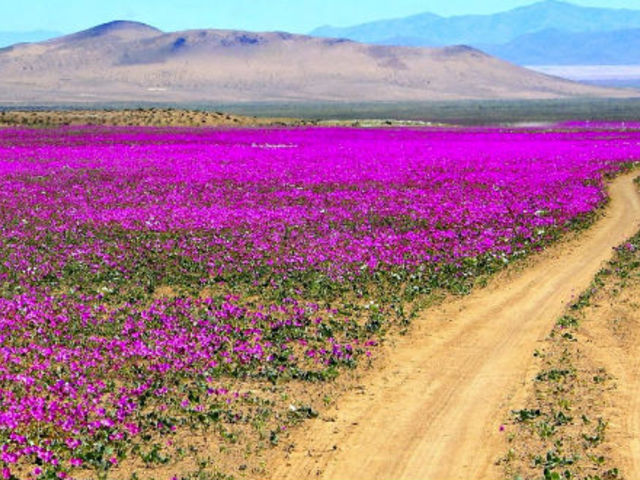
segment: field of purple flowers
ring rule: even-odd
[[[371,355],[389,330],[406,328],[422,298],[436,292],[467,293],[475,281],[586,222],[606,200],[603,180],[640,158],[640,130],[613,125],[590,126],[571,124],[552,130],[449,129],[352,129],[330,128],[253,130],[116,128],[0,129],[0,478],[105,478],[127,460],[150,467],[170,465],[186,454],[184,445],[171,447],[183,432],[210,432],[222,441],[236,442],[233,425],[253,425],[266,444],[276,444],[285,426],[318,414],[312,406],[292,404],[280,414],[270,388],[294,382],[326,382]]]

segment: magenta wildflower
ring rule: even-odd
[[[228,378],[272,382],[283,377],[316,381],[370,355],[401,310],[370,292],[401,285],[409,296],[434,289],[465,291],[474,275],[488,273],[546,245],[606,202],[604,179],[638,157],[640,127],[572,124],[558,130],[481,128],[465,129],[354,129],[332,128],[242,130],[119,128],[0,129],[0,376],[0,455],[4,480],[12,477],[8,465],[32,461],[61,469],[60,465],[84,466],[77,450],[90,447],[96,438],[118,447],[139,443],[154,425],[167,435],[196,418],[238,421],[234,414],[236,404],[253,400],[244,393],[225,389]]]

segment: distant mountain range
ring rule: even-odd
[[[0,50],[0,104],[31,104],[85,102],[162,102],[183,103],[206,102],[291,102],[332,101],[367,102],[471,99],[633,96],[637,93],[592,87],[536,73],[495,58],[469,47],[417,48],[370,45],[343,40],[321,38],[277,32],[267,33],[215,30],[196,30],[166,33],[143,23],[116,21],[77,33],[38,43],[17,45]]]
[[[552,29],[524,35],[503,45],[485,45],[481,47],[486,52],[512,62],[524,65],[633,65],[640,64],[640,28],[634,29],[599,32],[591,32],[571,33]]]
[[[445,17],[427,13],[404,18],[378,21],[350,27],[340,28],[327,26],[316,29],[310,34],[322,37],[345,38],[360,42],[384,45],[419,46],[436,46],[462,44],[474,47],[520,65],[635,64],[640,57],[640,10],[581,7],[570,3],[553,0],[546,0],[535,4],[491,15],[472,15]]]

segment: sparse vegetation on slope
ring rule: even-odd
[[[41,127],[70,126],[151,126],[160,127],[173,126],[196,127],[216,127],[227,126],[240,127],[255,126],[302,125],[308,122],[285,118],[273,118],[237,115],[228,113],[168,108],[138,108],[139,109],[103,110],[12,110],[0,111],[0,126],[18,126]]]
[[[567,479],[582,480],[636,479],[637,471],[632,460],[635,453],[629,442],[638,428],[633,426],[637,405],[629,396],[635,396],[640,382],[635,368],[640,334],[640,232],[616,249],[613,259],[598,273],[589,289],[577,296],[535,355],[539,360],[540,370],[532,380],[530,398],[513,411],[505,432],[510,449],[502,461],[508,479],[555,480]]]

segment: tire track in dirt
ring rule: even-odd
[[[570,301],[587,287],[603,263],[610,258],[612,249],[636,232],[640,225],[640,199],[633,184],[634,175],[623,175],[609,186],[611,201],[603,217],[595,225],[575,239],[555,245],[539,256],[531,267],[519,272],[509,272],[469,296],[426,311],[417,319],[410,335],[399,339],[386,365],[367,379],[364,392],[354,391],[344,396],[323,420],[311,422],[294,435],[295,448],[286,459],[272,462],[270,478],[281,480],[292,479],[359,480],[408,479],[415,480],[496,479],[502,475],[495,462],[504,452],[504,438],[499,429],[505,410],[516,395],[520,396],[532,364],[532,353]]]

